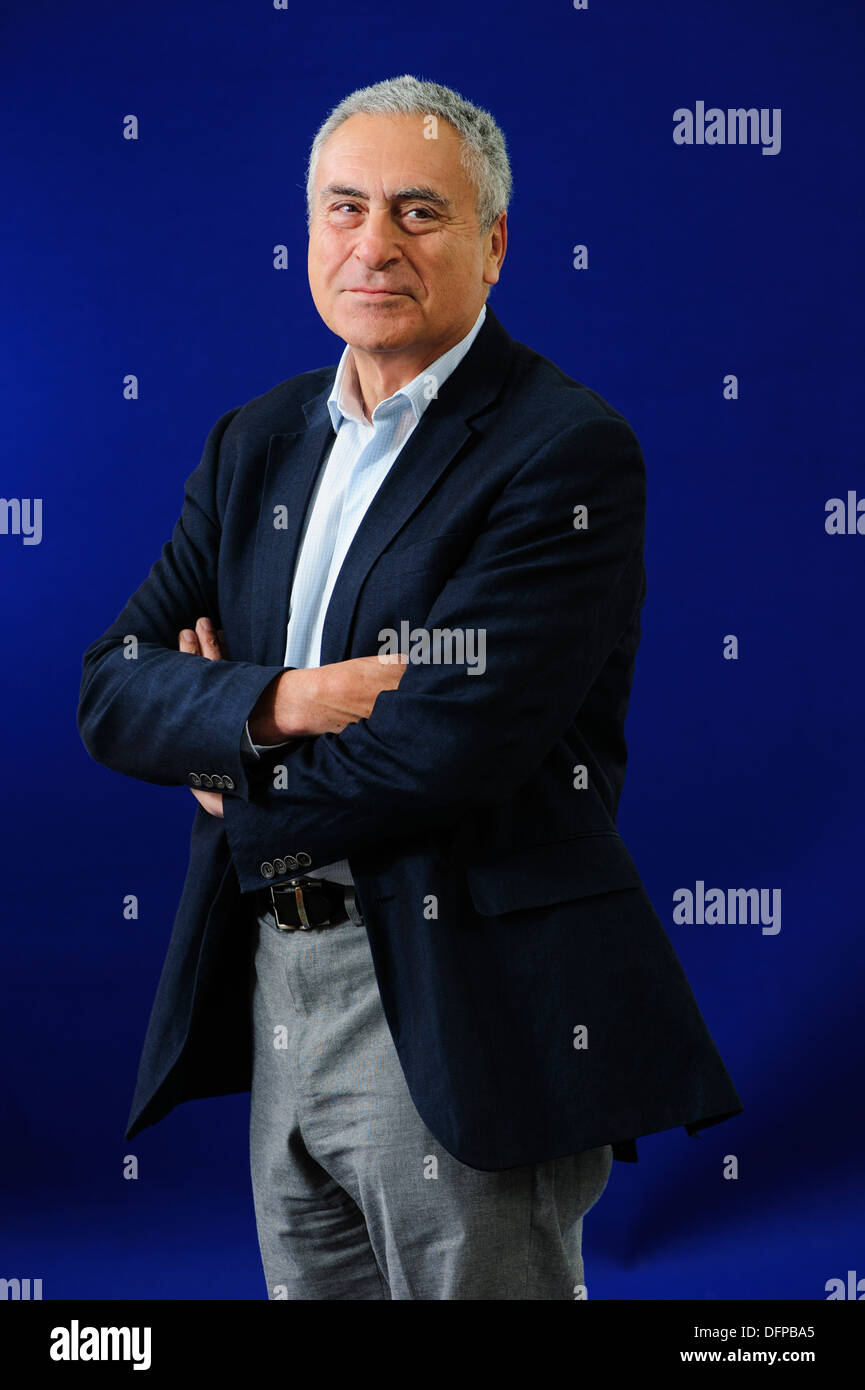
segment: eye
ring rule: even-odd
[[[421,220],[426,220],[432,217],[433,215],[429,209],[424,207],[414,207],[406,210],[407,213],[420,213],[423,215]]]

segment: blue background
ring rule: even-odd
[[[44,1298],[264,1299],[247,1160],[247,1095],[190,1103],[128,1144],[123,1136],[143,1033],[184,875],[194,802],[186,788],[160,788],[119,777],[89,761],[74,727],[82,655],[142,580],[172,531],[188,477],[216,417],[296,373],[337,361],[343,344],[319,321],[306,285],[305,166],[310,140],[327,113],[351,89],[405,72],[445,83],[494,113],[507,137],[515,182],[503,279],[489,302],[509,332],[594,389],[630,420],[644,448],[649,482],[644,633],[628,721],[630,764],[618,821],[745,1105],[745,1114],[694,1139],[678,1129],[641,1140],[638,1165],[616,1164],[605,1196],[585,1221],[584,1252],[591,1299],[825,1299],[825,1280],[865,1268],[862,1213],[862,537],[825,534],[825,500],[865,486],[861,455],[862,307],[860,162],[863,7],[834,0],[730,0],[723,6],[558,0],[480,7],[330,0],[276,12],[268,0],[152,0],[147,6],[12,4],[1,21],[7,205],[2,493],[43,498],[42,544],[0,535],[4,644],[3,891],[2,1276],[42,1278]],[[673,110],[696,104],[782,108],[782,151],[673,144]],[[674,925],[672,893],[695,884],[782,888],[782,927]],[[588,244],[589,270],[573,270],[571,247]],[[722,399],[724,374],[739,376],[739,400]],[[124,1154],[139,1156],[139,1180],[122,1179]],[[139,116],[140,139],[121,138],[125,114]],[[125,374],[138,374],[140,399],[122,399]],[[739,636],[739,660],[722,659],[725,634]],[[288,245],[290,270],[272,268],[275,244]],[[739,1180],[722,1179],[724,1155],[738,1156]],[[123,920],[126,894],[139,895],[139,920]]]

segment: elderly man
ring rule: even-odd
[[[250,1168],[268,1297],[279,1299],[568,1299],[584,1297],[582,1219],[604,1191],[614,1158],[635,1161],[637,1136],[682,1125],[691,1134],[740,1112],[741,1103],[615,823],[626,758],[624,728],[644,596],[644,460],[629,424],[602,398],[508,335],[485,301],[504,264],[511,179],[503,136],[492,117],[446,87],[405,76],[351,93],[315,134],[308,174],[309,282],[318,314],[346,345],[338,365],[307,372],[224,414],[212,428],[170,543],[110,629],[85,652],[78,727],[93,758],[147,782],[188,785],[198,800],[189,869],[144,1048],[128,1137],[191,1097],[251,1089]]]

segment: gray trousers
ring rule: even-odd
[[[447,1153],[424,1125],[411,1098],[383,1012],[365,927],[356,921],[318,930],[282,932],[267,914],[254,923],[250,980],[254,1052],[250,1120],[251,1176],[260,1249],[269,1298],[299,1300],[570,1300],[583,1297],[582,1218],[604,1192],[613,1163],[610,1145],[549,1161],[489,1173],[468,1167]]]

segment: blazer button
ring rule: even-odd
[[[224,787],[224,779],[219,774],[214,774],[212,778],[212,783],[213,787],[222,790]]]
[[[273,861],[273,865],[276,875],[280,876],[286,874],[286,863],[282,858],[278,858]]]
[[[306,852],[298,852],[296,858],[298,866],[303,867],[308,867],[313,863],[311,858]]]
[[[275,870],[273,864],[265,860],[260,867],[260,872],[263,877],[268,878],[274,877]]]
[[[298,859],[290,855],[285,855],[285,863],[287,871],[291,872],[298,868],[299,864]]]
[[[226,790],[233,790],[235,786],[234,780],[228,775],[223,775],[223,785]]]
[[[202,786],[208,788],[212,787],[213,783],[212,778],[207,774],[201,774],[200,780]]]
[[[190,783],[194,786],[201,786],[201,780],[198,774],[194,772],[189,772],[189,779]]]

